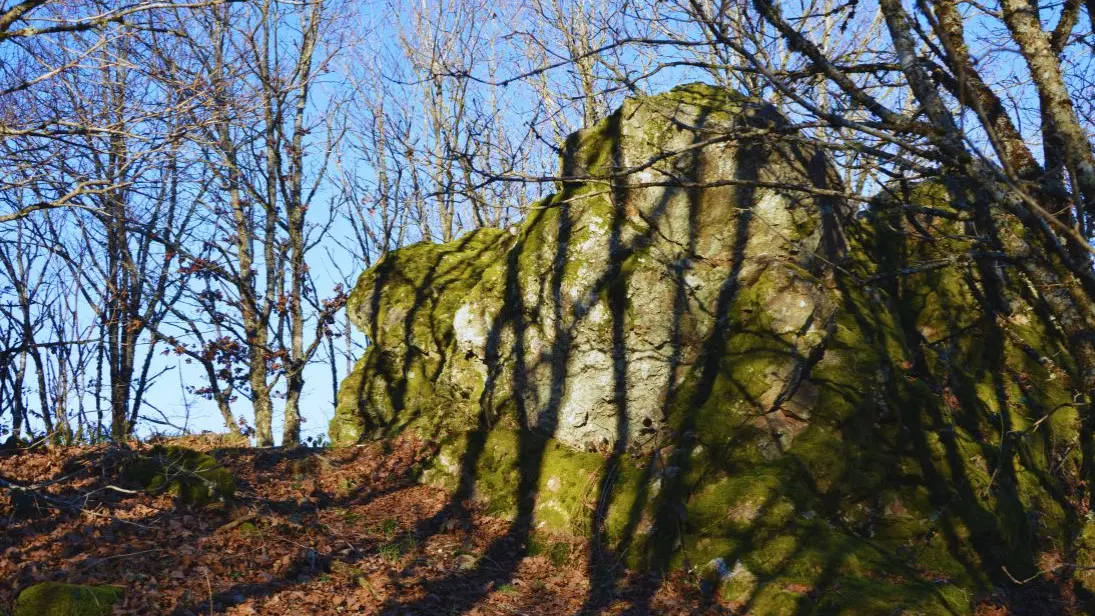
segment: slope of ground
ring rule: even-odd
[[[752,614],[752,606],[722,602],[698,572],[661,579],[622,570],[607,572],[604,557],[592,569],[585,539],[537,536],[531,545],[517,545],[507,537],[512,522],[487,516],[470,503],[453,503],[447,493],[415,482],[420,464],[434,453],[434,446],[408,439],[337,450],[262,450],[216,447],[216,440],[190,439],[184,445],[211,453],[237,477],[236,502],[197,510],[178,505],[170,495],[129,490],[119,471],[133,453],[110,448],[54,448],[0,455],[0,475],[25,486],[37,485],[38,503],[16,509],[7,490],[0,493],[0,614],[7,614],[20,590],[42,581],[120,585],[126,592],[115,614],[228,615],[271,614]],[[1006,609],[999,598],[985,597],[978,612],[985,615],[1078,613],[1049,574],[1010,590]],[[823,591],[792,587],[771,589],[791,597],[788,614],[815,613],[828,593],[842,593],[838,583]],[[67,509],[54,508],[67,502],[79,506]]]
[[[416,464],[430,453],[430,446],[404,439],[390,443],[338,450],[258,450],[230,448],[213,449],[216,458],[234,473],[239,487],[235,504],[195,510],[179,506],[166,494],[129,493],[119,471],[128,454],[109,448],[51,448],[0,457],[0,475],[23,485],[38,485],[40,494],[59,503],[76,501],[81,507],[60,512],[40,497],[31,516],[24,507],[18,515],[6,492],[0,491],[0,614],[7,613],[20,590],[41,581],[120,585],[125,589],[124,599],[114,610],[119,614],[573,614],[585,608],[588,613],[732,613],[730,608],[703,594],[701,585],[683,575],[666,581],[624,574],[611,590],[591,587],[584,543],[570,538],[538,539],[532,546],[507,545],[509,522],[484,515],[473,506],[453,506],[445,492],[415,483]],[[194,440],[187,445],[210,451],[213,444]]]

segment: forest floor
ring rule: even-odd
[[[210,453],[233,473],[238,487],[233,504],[195,509],[180,505],[171,495],[134,490],[123,481],[122,464],[150,446],[138,445],[136,451],[105,447],[53,447],[15,453],[0,451],[0,477],[35,489],[42,497],[30,516],[0,489],[0,616],[7,614],[20,590],[41,581],[119,585],[125,592],[114,614],[206,615],[303,614],[541,615],[746,614],[749,607],[722,603],[695,579],[681,573],[662,579],[628,572],[604,556],[592,565],[587,541],[576,537],[538,537],[522,545],[511,521],[488,516],[471,505],[454,503],[447,492],[416,483],[413,468],[433,451],[423,443],[409,439],[344,449],[259,449],[224,447],[211,437],[184,437],[170,442]],[[975,611],[980,616],[1059,613],[1034,600],[1016,611],[985,600]]]
[[[125,599],[115,607],[115,614],[228,615],[275,614],[728,614],[734,611],[701,594],[699,585],[682,575],[662,581],[621,571],[605,576],[607,563],[591,568],[584,540],[561,537],[521,547],[511,535],[512,523],[471,509],[455,508],[446,492],[416,483],[410,471],[428,450],[411,439],[340,450],[219,448],[212,452],[235,476],[238,486],[234,506],[193,510],[176,504],[170,495],[119,491],[106,486],[127,488],[117,472],[125,452],[104,447],[50,448],[0,456],[0,475],[25,485],[37,484],[41,493],[62,503],[79,499],[79,509],[43,509],[33,516],[16,516],[13,505],[0,493],[0,615],[7,612],[21,588],[43,581],[123,586]],[[207,452],[213,446],[193,437],[184,445]]]

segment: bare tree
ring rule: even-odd
[[[217,279],[221,294],[201,290],[204,313],[218,315],[220,327],[233,330],[233,336],[248,350],[247,389],[254,411],[257,443],[264,446],[274,444],[272,429],[275,391],[281,377],[285,378],[283,443],[296,445],[300,437],[300,399],[305,385],[304,371],[325,338],[332,315],[341,306],[338,291],[327,303],[317,294],[306,257],[330,220],[316,220],[317,197],[339,134],[327,117],[314,115],[311,98],[340,42],[330,35],[336,6],[328,1],[292,6],[269,1],[248,7],[222,7],[209,13],[200,27],[191,28],[191,52],[210,93],[197,134],[199,145],[211,154],[207,172],[218,190],[205,201],[212,215],[209,238],[200,251],[189,253],[190,266]],[[232,347],[219,336],[218,348]]]
[[[109,42],[141,29],[154,31],[156,22],[167,12],[197,11],[235,0],[201,0],[183,3],[140,1],[119,7],[113,3],[94,0],[60,3],[43,0],[23,0],[0,5],[0,53],[4,53],[5,61],[0,67],[0,138],[28,137],[40,140],[65,139],[75,135],[108,134],[109,127],[75,121],[51,105],[33,102],[37,87],[48,83],[69,72],[78,70],[83,60],[101,51]],[[83,197],[101,194],[116,187],[103,178],[88,177],[59,188],[34,202],[24,204],[21,209],[0,214],[0,223],[9,222],[39,211],[60,208],[84,208]],[[0,179],[0,190],[19,189],[31,181],[24,177],[20,183],[11,185]]]

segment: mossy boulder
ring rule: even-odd
[[[150,491],[163,491],[176,496],[181,504],[197,507],[202,507],[215,503],[230,503],[236,490],[235,480],[231,472],[223,466],[211,455],[176,445],[157,445],[145,453],[138,453],[125,465],[124,474],[127,479]]]
[[[361,277],[349,314],[375,343],[343,385],[331,434],[334,444],[411,429],[442,443],[421,477],[512,519],[532,540],[538,532],[584,534],[643,569],[688,568],[721,587],[724,599],[750,613],[888,613],[897,605],[918,614],[969,613],[979,596],[1005,591],[1051,562],[1074,562],[1090,554],[1084,456],[1095,450],[1081,416],[1089,396],[1058,320],[1039,298],[1047,291],[1018,260],[999,256],[1004,248],[1023,245],[1021,225],[1005,218],[983,220],[967,206],[969,195],[941,183],[891,187],[867,206],[852,206],[838,197],[844,190],[832,164],[767,104],[695,83],[657,96],[629,99],[618,112],[566,141],[559,192],[538,204],[517,232],[481,231],[448,245],[420,244],[389,254]]]
[[[718,321],[732,314],[749,321],[748,332],[731,343],[742,350],[757,349],[738,369],[757,404],[773,403],[781,393],[772,383],[795,372],[796,355],[807,355],[820,338],[830,307],[822,304],[818,284],[826,268],[816,251],[829,249],[820,209],[834,205],[792,187],[837,181],[825,159],[790,142],[730,138],[735,132],[778,129],[784,122],[771,107],[716,88],[693,83],[661,96],[629,100],[612,116],[566,141],[563,176],[588,179],[562,182],[559,193],[537,204],[519,232],[480,230],[449,244],[418,243],[387,255],[361,277],[349,302],[349,316],[374,342],[340,389],[338,410],[330,431],[333,443],[348,443],[361,436],[444,422],[463,428],[475,424],[482,408],[492,415],[522,414],[520,421],[580,450],[610,449],[619,441],[631,446],[646,427],[669,425],[668,399],[682,384]],[[739,290],[728,305],[716,306],[730,278]],[[602,180],[621,168],[642,169],[617,182]],[[679,183],[713,184],[697,191]],[[656,159],[676,150],[680,155]]]
[[[70,584],[55,582],[45,582],[24,589],[19,595],[14,606],[13,616],[108,616],[113,613],[113,605],[122,597],[123,591],[120,587],[107,585],[94,586]]]
[[[340,386],[335,416],[328,430],[333,443],[349,444],[365,436],[392,435],[412,423],[439,432],[446,425],[465,426],[474,420],[474,415],[456,413],[471,394],[464,388],[470,380],[453,362],[454,344],[453,321],[456,310],[479,281],[487,268],[502,258],[514,239],[508,232],[484,228],[449,244],[416,243],[388,255],[360,277],[346,305],[351,319],[368,334],[372,344]],[[449,413],[422,412],[434,408],[447,408]]]

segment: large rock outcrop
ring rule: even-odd
[[[908,187],[865,208],[838,198],[843,189],[831,163],[769,106],[705,85],[688,85],[658,96],[629,100],[615,114],[568,140],[558,193],[538,204],[517,232],[480,230],[448,245],[419,244],[391,253],[361,277],[349,304],[350,316],[374,343],[342,386],[330,436],[337,445],[412,429],[443,444],[423,478],[484,502],[530,532],[557,530],[585,533],[639,567],[703,566],[724,580],[726,596],[754,613],[794,613],[808,605],[837,613],[889,613],[900,604],[917,613],[965,613],[976,599],[1057,563],[1088,564],[1092,532],[1081,515],[1085,446],[1073,366],[1051,315],[1041,308],[1037,289],[1014,267],[979,250],[987,227],[976,225],[940,185]],[[1088,597],[1082,574],[1071,592]],[[1002,221],[991,233],[1020,233]]]
[[[781,387],[808,361],[833,314],[820,282],[839,243],[839,229],[824,227],[822,211],[840,209],[840,203],[776,186],[825,186],[833,173],[823,158],[791,142],[733,139],[738,132],[777,132],[784,121],[771,110],[704,86],[687,86],[661,97],[632,100],[607,120],[570,138],[562,170],[565,177],[602,177],[607,179],[567,182],[559,193],[539,204],[517,235],[483,229],[449,245],[419,244],[394,253],[361,279],[349,304],[351,317],[376,343],[342,390],[334,436],[339,443],[368,430],[414,420],[468,421],[484,409],[491,416],[519,413],[525,424],[578,450],[611,449],[618,440],[634,444],[646,427],[667,425],[670,402],[693,368],[704,344],[721,324],[740,323],[741,332],[729,333],[727,343],[739,348],[742,360],[735,369],[744,390],[739,402],[769,410],[817,394],[812,390]],[[624,169],[635,169],[615,182],[609,178]],[[446,415],[463,408],[460,419]]]

